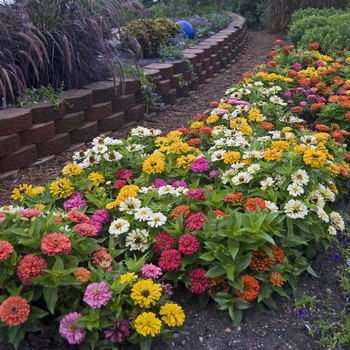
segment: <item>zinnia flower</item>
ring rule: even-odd
[[[39,216],[41,215],[41,211],[39,209],[33,208],[29,208],[21,210],[18,212],[18,216],[22,219],[27,220],[25,219],[30,219],[34,217]]]
[[[255,198],[249,198],[245,204],[244,205],[244,210],[247,211],[248,209],[254,212],[258,211],[257,210],[257,207],[259,207],[261,211],[266,207],[266,204],[264,199],[257,197],[253,197]]]
[[[122,168],[116,173],[116,177],[118,180],[122,180],[133,179],[133,175],[132,171],[128,169]]]
[[[130,296],[135,304],[135,305],[139,305],[143,308],[149,308],[155,304],[159,300],[161,296],[162,288],[159,283],[154,283],[152,279],[146,279],[138,282],[133,285]]]
[[[119,322],[113,321],[111,322],[115,325],[114,326],[104,331],[105,337],[111,341],[113,343],[120,343],[124,341],[125,339],[129,337],[130,333],[130,326],[129,322],[125,319],[124,319]]]
[[[272,272],[270,276],[270,280],[273,286],[280,287],[284,284],[284,279],[282,275],[278,272]]]
[[[97,282],[88,285],[85,291],[83,299],[91,308],[96,309],[94,308],[99,308],[103,306],[105,306],[112,296],[113,292],[112,291],[105,282]]]
[[[270,258],[268,254],[261,248],[259,248],[259,249],[253,252],[252,253],[251,261],[249,266],[252,271],[262,272],[269,271],[275,264],[274,259]]]
[[[53,181],[50,186],[50,193],[55,197],[59,197],[66,198],[70,196],[74,193],[74,188],[72,184],[69,179],[65,178],[63,178],[56,181]]]
[[[74,275],[77,279],[78,280],[82,282],[87,282],[89,280],[91,273],[89,270],[83,267],[79,267],[74,273]]]
[[[226,195],[223,199],[224,202],[238,203],[243,201],[243,194],[242,192],[238,192],[233,194],[231,193]]]
[[[185,255],[189,255],[195,253],[198,249],[200,244],[197,238],[193,234],[189,234],[189,233],[181,236],[178,243],[180,252]]]
[[[112,256],[107,252],[105,247],[102,247],[101,249],[97,251],[92,255],[92,259],[94,263],[95,264],[100,267],[105,268],[111,267],[110,266],[113,260]]]
[[[83,236],[96,236],[98,233],[98,231],[94,225],[87,223],[83,223],[75,225],[74,229],[75,231],[76,232]]]
[[[206,292],[209,286],[210,280],[210,278],[203,276],[205,275],[207,271],[202,268],[198,268],[193,270],[192,270],[190,274],[189,275],[191,281],[191,285],[189,289],[192,293],[200,294]]]
[[[181,264],[181,254],[175,249],[167,249],[162,252],[160,258],[158,262],[159,267],[160,266],[163,271],[171,271],[177,269]]]
[[[2,224],[6,219],[6,214],[4,213],[0,213],[0,224]]]
[[[218,277],[211,278],[210,281],[207,292],[208,295],[211,296],[216,294],[220,292],[228,293],[230,291],[230,287],[228,284],[228,283],[223,276],[216,276]]]
[[[313,149],[310,149],[306,150],[303,156],[303,160],[305,164],[309,165],[314,168],[319,168],[323,166],[326,162],[327,160],[327,153],[322,150]]]
[[[297,200],[290,200],[285,204],[284,209],[286,216],[287,216],[293,219],[300,218],[302,218],[303,219],[308,213],[306,205],[301,202]]]
[[[242,278],[244,282],[243,294],[241,291],[234,289],[235,293],[238,297],[246,300],[250,302],[254,301],[257,297],[259,293],[260,289],[260,285],[257,279],[256,280],[253,276],[247,275],[243,275]]]
[[[204,200],[205,199],[204,194],[204,189],[195,188],[191,188],[193,189],[189,189],[186,193],[186,196],[192,199],[200,199]]]
[[[172,236],[164,231],[162,231],[155,235],[155,241],[153,244],[153,248],[157,254],[161,254],[164,250],[168,250],[174,248],[174,244],[175,240]]]
[[[184,323],[185,319],[185,314],[182,308],[182,307],[175,303],[167,303],[161,307],[159,314],[164,316],[160,317],[166,325],[173,327],[177,326],[181,326]]]
[[[199,213],[192,213],[186,218],[184,226],[192,231],[196,230],[200,230],[203,228],[203,224],[206,220],[204,216],[201,212],[197,212]]]
[[[68,237],[60,233],[54,233],[44,236],[41,242],[41,246],[40,247],[43,253],[49,256],[53,256],[56,254],[70,254],[71,252],[71,242]]]
[[[14,250],[14,247],[8,241],[4,240],[0,240],[0,261],[4,260],[9,258]]]
[[[9,326],[16,326],[20,324],[25,322],[28,318],[30,311],[30,307],[27,301],[23,298],[19,296],[11,296],[4,300],[0,306],[0,317],[1,321],[5,323]]]
[[[141,269],[142,275],[143,277],[147,277],[155,279],[160,277],[162,275],[162,271],[161,268],[151,263],[147,264],[144,264]]]
[[[67,213],[67,218],[71,221],[75,223],[89,223],[90,219],[89,217],[82,212],[76,209],[73,209]]]
[[[43,257],[32,254],[28,254],[23,257],[17,264],[17,274],[21,282],[25,285],[33,285],[31,279],[44,275],[44,269],[47,269],[48,265]]]
[[[69,344],[80,344],[85,338],[86,334],[86,330],[83,328],[76,327],[74,324],[75,320],[82,316],[81,315],[81,314],[77,312],[72,312],[63,317],[60,322],[59,328],[59,332],[61,336],[67,340]]]
[[[161,330],[161,326],[162,324],[160,319],[155,316],[157,315],[151,312],[143,312],[142,314],[138,315],[135,321],[135,328],[137,332],[138,333],[144,336],[150,335],[153,337],[157,334],[159,334]]]
[[[190,212],[189,207],[185,205],[180,205],[176,207],[175,207],[171,215],[172,215],[173,220],[177,220],[181,212],[184,219],[185,218],[186,218]]]
[[[209,169],[210,167],[210,166],[206,158],[205,157],[201,157],[192,162],[190,169],[195,172],[203,172]]]

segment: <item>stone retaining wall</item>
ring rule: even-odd
[[[103,81],[85,86],[81,89],[65,91],[57,109],[51,102],[41,102],[31,108],[9,109],[0,111],[0,178],[12,173],[12,172],[29,165],[48,161],[55,155],[67,150],[76,148],[100,134],[117,130],[126,123],[140,120],[146,112],[146,106],[141,102],[140,83],[137,79],[126,79],[124,91],[120,87],[120,82]],[[158,102],[168,105],[174,103],[177,98],[187,96],[190,90],[195,90],[215,74],[228,67],[233,63],[238,54],[243,50],[247,37],[247,32],[245,19],[239,16],[237,20],[233,21],[227,29],[223,30],[206,40],[184,51],[194,68],[195,76],[185,70],[185,64],[183,60],[154,63],[145,67],[145,73],[155,77],[156,91],[159,95]],[[185,81],[190,81],[189,86],[179,87],[179,78],[182,74]]]

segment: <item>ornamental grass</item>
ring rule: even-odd
[[[298,276],[305,272],[316,275],[310,264],[319,246],[327,247],[344,228],[344,218],[330,206],[348,193],[350,154],[347,150],[348,106],[345,102],[350,94],[350,53],[324,55],[319,53],[315,42],[308,51],[298,52],[292,47],[280,47],[279,40],[271,55],[272,61],[244,74],[243,80],[229,89],[220,101],[211,101],[209,109],[193,117],[188,125],[163,135],[161,130],[138,127],[131,129],[128,139],[114,139],[104,135],[94,138],[89,150],[76,152],[71,162],[62,169],[62,176],[43,187],[32,184],[21,184],[12,191],[13,205],[0,207],[0,286],[0,325],[6,338],[17,347],[27,331],[44,332],[47,337],[58,334],[70,344],[89,344],[93,347],[119,347],[129,342],[139,344],[142,349],[149,349],[154,337],[171,337],[173,330],[180,331],[186,316],[181,306],[170,300],[179,283],[185,285],[190,293],[198,294],[202,304],[214,298],[219,309],[226,310],[236,325],[242,320],[242,310],[260,302],[274,308],[276,295],[290,297],[285,288],[296,291]]]

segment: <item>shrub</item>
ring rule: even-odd
[[[98,1],[90,2],[83,0],[69,2],[65,5],[59,1],[53,0],[29,0],[12,5],[0,4],[0,64],[1,68],[0,79],[1,96],[7,103],[16,101],[17,95],[25,92],[26,88],[36,88],[50,85],[57,90],[63,82],[66,89],[79,88],[86,84],[98,81],[109,76],[113,67],[114,53],[111,47],[107,45],[105,39],[109,39],[112,27],[117,27],[125,22],[129,16],[143,15],[141,4],[134,0],[121,3],[115,0]]]
[[[177,34],[181,33],[182,29],[180,25],[173,23],[170,19],[163,17],[164,18],[150,19],[139,19],[129,22],[122,30],[122,36],[121,38],[123,47],[130,48],[130,49],[134,48],[134,43],[131,39],[131,37],[137,38],[137,42],[140,46],[144,57],[158,57],[159,53],[159,48],[161,44],[167,45]]]

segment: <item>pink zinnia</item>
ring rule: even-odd
[[[47,269],[48,266],[45,259],[43,257],[32,254],[27,254],[18,262],[17,267],[17,275],[22,283],[22,284],[27,285],[31,285],[35,284],[30,280],[32,279],[44,275],[44,269]]]
[[[189,234],[189,233],[181,236],[178,243],[180,252],[185,255],[189,255],[195,253],[198,249],[200,244],[197,238],[193,234]]]
[[[204,194],[204,189],[192,188],[187,191],[186,196],[192,199],[199,199],[203,200],[205,199]]]
[[[43,253],[49,256],[53,256],[57,254],[64,254],[66,255],[71,253],[71,243],[70,239],[61,233],[53,233],[45,236],[43,238],[41,242],[41,246],[40,247]]]
[[[34,217],[39,216],[41,215],[41,211],[39,209],[33,208],[29,208],[27,209],[19,210],[18,215],[20,218],[25,220],[30,219]]]
[[[66,316],[61,319],[59,327],[59,332],[61,336],[67,340],[69,344],[80,344],[85,338],[86,334],[86,330],[83,328],[76,327],[74,324],[75,320],[82,316],[81,315],[81,314],[77,312],[73,312],[66,315]]]
[[[169,184],[166,181],[160,178],[156,178],[153,185],[155,189],[156,188],[159,188],[163,186],[167,186]]]
[[[175,249],[169,249],[162,252],[160,258],[158,262],[158,264],[163,271],[171,271],[177,269],[181,264],[181,254]]]
[[[216,170],[212,170],[209,174],[209,177],[212,179],[216,178],[219,174],[219,171],[215,169]]]
[[[201,212],[197,212],[199,213],[191,213],[185,220],[185,227],[190,229],[191,231],[198,230],[199,230],[203,228],[203,222],[207,221],[206,220],[204,216]]]
[[[77,223],[88,223],[90,220],[90,218],[82,212],[76,209],[73,209],[67,213],[67,218],[71,221]]]
[[[119,180],[133,179],[133,175],[132,171],[128,169],[123,168],[119,170],[116,175],[116,178]]]
[[[94,225],[87,223],[83,223],[75,225],[74,230],[83,236],[96,236],[98,233],[98,231]]]
[[[114,189],[118,189],[124,187],[126,184],[127,186],[127,181],[122,179],[123,180],[118,180],[114,185],[114,187],[113,185]]]
[[[12,244],[5,240],[0,240],[0,261],[8,259],[11,255],[14,250],[14,248],[12,245]]]
[[[6,214],[4,213],[0,213],[0,224],[2,224],[6,219]]]
[[[192,162],[190,169],[195,172],[203,172],[209,169],[210,167],[210,166],[206,158],[205,157],[201,157]]]
[[[202,268],[197,268],[192,271],[189,275],[192,284],[189,289],[193,293],[199,294],[204,293],[207,289],[209,285],[210,281],[210,278],[203,276],[205,275],[207,271]]]
[[[88,285],[85,291],[83,299],[91,308],[96,309],[94,308],[99,308],[107,304],[107,303],[110,299],[113,293],[105,282],[97,282]]]
[[[155,235],[155,241],[153,244],[153,248],[157,254],[160,254],[162,251],[174,248],[174,243],[175,239],[169,234],[164,231],[162,231]]]
[[[142,275],[143,277],[147,277],[155,279],[159,278],[162,274],[162,272],[161,268],[151,263],[147,264],[144,264],[141,269]]]
[[[172,187],[176,188],[175,189],[180,187],[187,188],[188,188],[188,184],[185,181],[181,180],[173,180],[175,181],[171,182]]]

